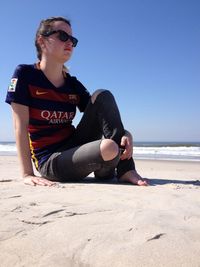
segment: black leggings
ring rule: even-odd
[[[116,169],[118,178],[120,177],[126,172],[130,170],[135,170],[135,165],[133,159],[120,160],[121,151],[120,146],[121,139],[125,132],[117,105],[113,96],[109,91],[105,90],[98,94],[98,96],[93,104],[90,99],[82,118],[73,135],[65,145],[61,147],[58,151],[52,154],[51,156],[39,169],[42,176],[50,180],[59,181],[63,182],[81,180],[94,171],[95,177],[104,179],[113,177]],[[103,138],[101,137],[111,139],[117,143],[119,147],[119,153],[115,158],[109,161],[103,160],[100,150],[100,145]]]

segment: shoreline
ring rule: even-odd
[[[200,162],[200,160],[186,159],[179,159],[163,158],[134,158],[134,161],[157,161],[166,162],[164,161],[171,162],[176,162],[195,163],[199,164]],[[10,152],[6,153],[5,152],[1,153],[0,151],[0,157],[18,157],[16,153],[11,154]]]
[[[133,155],[136,160],[156,160],[177,161],[181,161],[200,162],[200,142],[145,142],[135,142],[134,144],[133,151]],[[0,155],[4,156],[8,155],[7,156],[11,155],[13,156],[17,155],[16,144],[14,141],[13,143],[7,142],[0,142]]]

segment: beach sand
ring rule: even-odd
[[[59,184],[54,187],[29,186],[24,184],[20,179],[20,174],[18,162],[16,156],[0,156],[0,267],[26,266],[51,267],[57,266],[62,267],[84,266],[99,267],[123,267],[130,266],[143,267],[147,266],[152,267],[168,266],[173,267],[200,267],[200,163],[187,162],[135,160],[138,171],[142,176],[150,179],[151,186],[141,187],[125,184],[118,184],[115,180],[107,182],[94,182],[91,176],[86,182],[78,183]]]

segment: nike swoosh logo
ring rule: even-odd
[[[36,94],[37,95],[43,95],[48,93],[49,92],[42,91],[38,91],[37,89]]]

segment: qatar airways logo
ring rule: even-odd
[[[67,123],[72,121],[75,115],[75,112],[69,112],[57,111],[53,111],[43,110],[41,113],[41,117],[46,120],[49,121],[49,124],[60,124]]]

